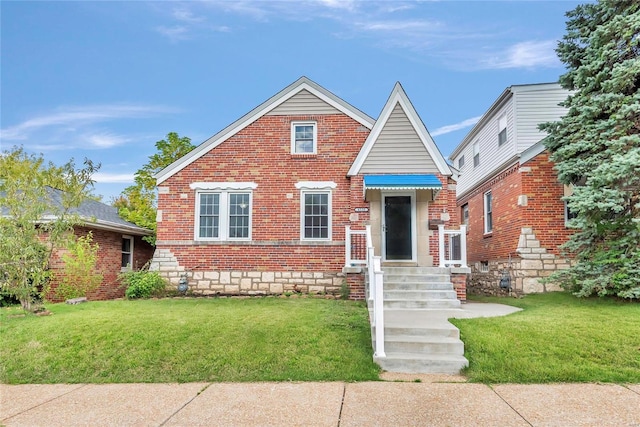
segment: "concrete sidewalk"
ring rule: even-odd
[[[219,383],[153,384],[0,385],[0,425],[9,426],[319,426],[562,426],[640,426],[640,385],[581,384],[529,385],[487,385],[464,383],[462,377],[430,376],[411,374],[397,375],[386,378],[407,381],[350,383]],[[413,382],[417,377],[423,382]]]

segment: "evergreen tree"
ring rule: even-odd
[[[135,173],[135,184],[124,189],[120,196],[113,201],[113,206],[117,207],[122,218],[144,228],[156,231],[156,202],[157,198],[156,191],[156,182],[154,175],[195,148],[189,137],[179,137],[177,133],[170,132],[165,140],[156,141],[157,152],[149,157],[149,161]],[[151,244],[155,244],[155,235],[143,237]]]
[[[569,110],[560,122],[542,124],[540,128],[550,133],[544,144],[550,152],[561,182],[573,186],[573,194],[567,198],[569,208],[578,215],[571,225],[577,229],[565,247],[575,258],[575,266],[553,277],[578,296],[609,295],[640,300],[640,91],[640,3],[632,0],[603,0],[596,3],[581,5],[567,13],[567,31],[556,51],[568,70],[560,79],[561,86],[573,92],[563,104]]]

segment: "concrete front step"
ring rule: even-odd
[[[385,309],[406,309],[410,310],[433,309],[454,309],[460,307],[460,301],[456,299],[438,299],[418,300],[396,299],[385,299],[383,304]]]
[[[418,327],[414,327],[403,325],[393,325],[387,324],[384,329],[385,333],[385,337],[396,336],[424,336],[448,338],[452,338],[459,339],[460,335],[459,330],[454,326],[448,327],[444,326],[440,327],[431,327],[427,328],[416,326]],[[372,336],[375,337],[375,326],[372,329]]]
[[[390,354],[402,353],[423,355],[426,354],[445,354],[455,356],[460,356],[464,355],[464,343],[457,338],[430,336],[393,335],[385,337],[385,353]]]
[[[398,272],[400,273],[389,273],[385,271],[384,274],[384,282],[396,283],[407,282],[435,283],[442,282],[450,282],[450,275],[420,274],[413,274]]]
[[[384,300],[425,300],[430,299],[457,299],[457,293],[453,290],[415,290],[393,289],[386,288],[384,292]]]
[[[451,272],[448,268],[430,267],[419,267],[415,266],[411,267],[395,266],[382,266],[382,270],[387,274],[422,274],[443,275],[447,275]]]
[[[451,374],[459,374],[461,370],[468,366],[468,360],[463,356],[446,355],[436,354],[428,354],[422,355],[402,353],[387,353],[385,357],[380,357],[374,356],[374,361],[380,365],[385,371],[404,373],[428,373]]]
[[[390,282],[384,281],[384,289],[387,290],[452,290],[453,286],[451,282]]]

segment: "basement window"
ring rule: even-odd
[[[483,273],[488,273],[489,271],[489,265],[488,261],[482,261],[480,262],[479,271]]]

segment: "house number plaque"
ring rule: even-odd
[[[355,210],[355,212],[368,212],[369,210],[369,208],[365,207],[357,207],[353,210]]]

